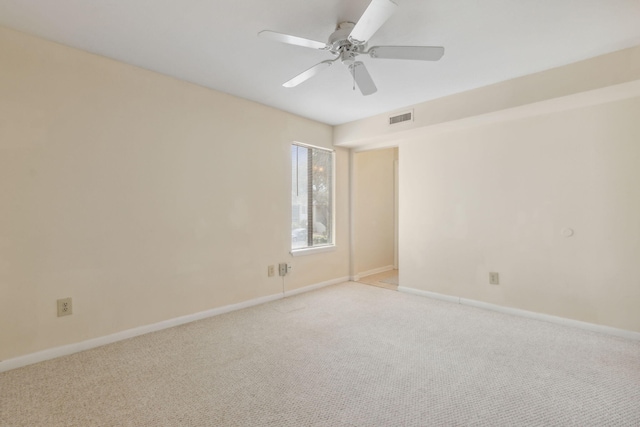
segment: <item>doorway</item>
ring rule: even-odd
[[[398,257],[398,147],[382,149],[357,152],[353,152],[353,164],[352,223],[353,233],[352,276],[355,281],[396,291],[399,283]]]

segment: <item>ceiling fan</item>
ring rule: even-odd
[[[328,51],[337,56],[333,59],[322,61],[283,84],[287,88],[294,87],[309,79],[330,66],[339,59],[348,69],[361,92],[365,96],[375,93],[377,89],[363,62],[355,60],[359,54],[367,54],[372,58],[435,61],[439,60],[444,54],[444,48],[431,46],[375,46],[367,49],[367,42],[395,11],[397,4],[390,0],[372,0],[360,19],[357,23],[347,22],[339,23],[335,31],[330,35],[327,43],[267,30],[261,31],[258,35],[263,38],[294,45]]]

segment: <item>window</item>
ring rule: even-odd
[[[303,249],[333,245],[333,179],[334,157],[334,151],[295,143],[291,145],[292,165],[292,188],[291,245],[292,251]]]

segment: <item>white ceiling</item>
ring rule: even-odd
[[[378,93],[364,98],[353,86],[351,76],[339,63],[299,86],[287,90],[281,84],[314,64],[333,57],[330,53],[272,42],[256,36],[263,28],[325,42],[339,21],[356,21],[368,5],[369,0],[61,0],[0,0],[0,25],[37,35],[64,44],[119,60],[333,125],[399,109],[417,103],[562,65],[640,44],[640,0],[395,0],[399,6],[396,12],[370,41],[369,45],[442,45],[447,50],[439,62],[384,60],[360,56],[378,86]]]

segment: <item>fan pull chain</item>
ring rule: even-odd
[[[352,69],[353,83],[353,89],[351,90],[355,91],[355,85],[356,81],[355,77],[356,69],[355,65],[351,65]]]

